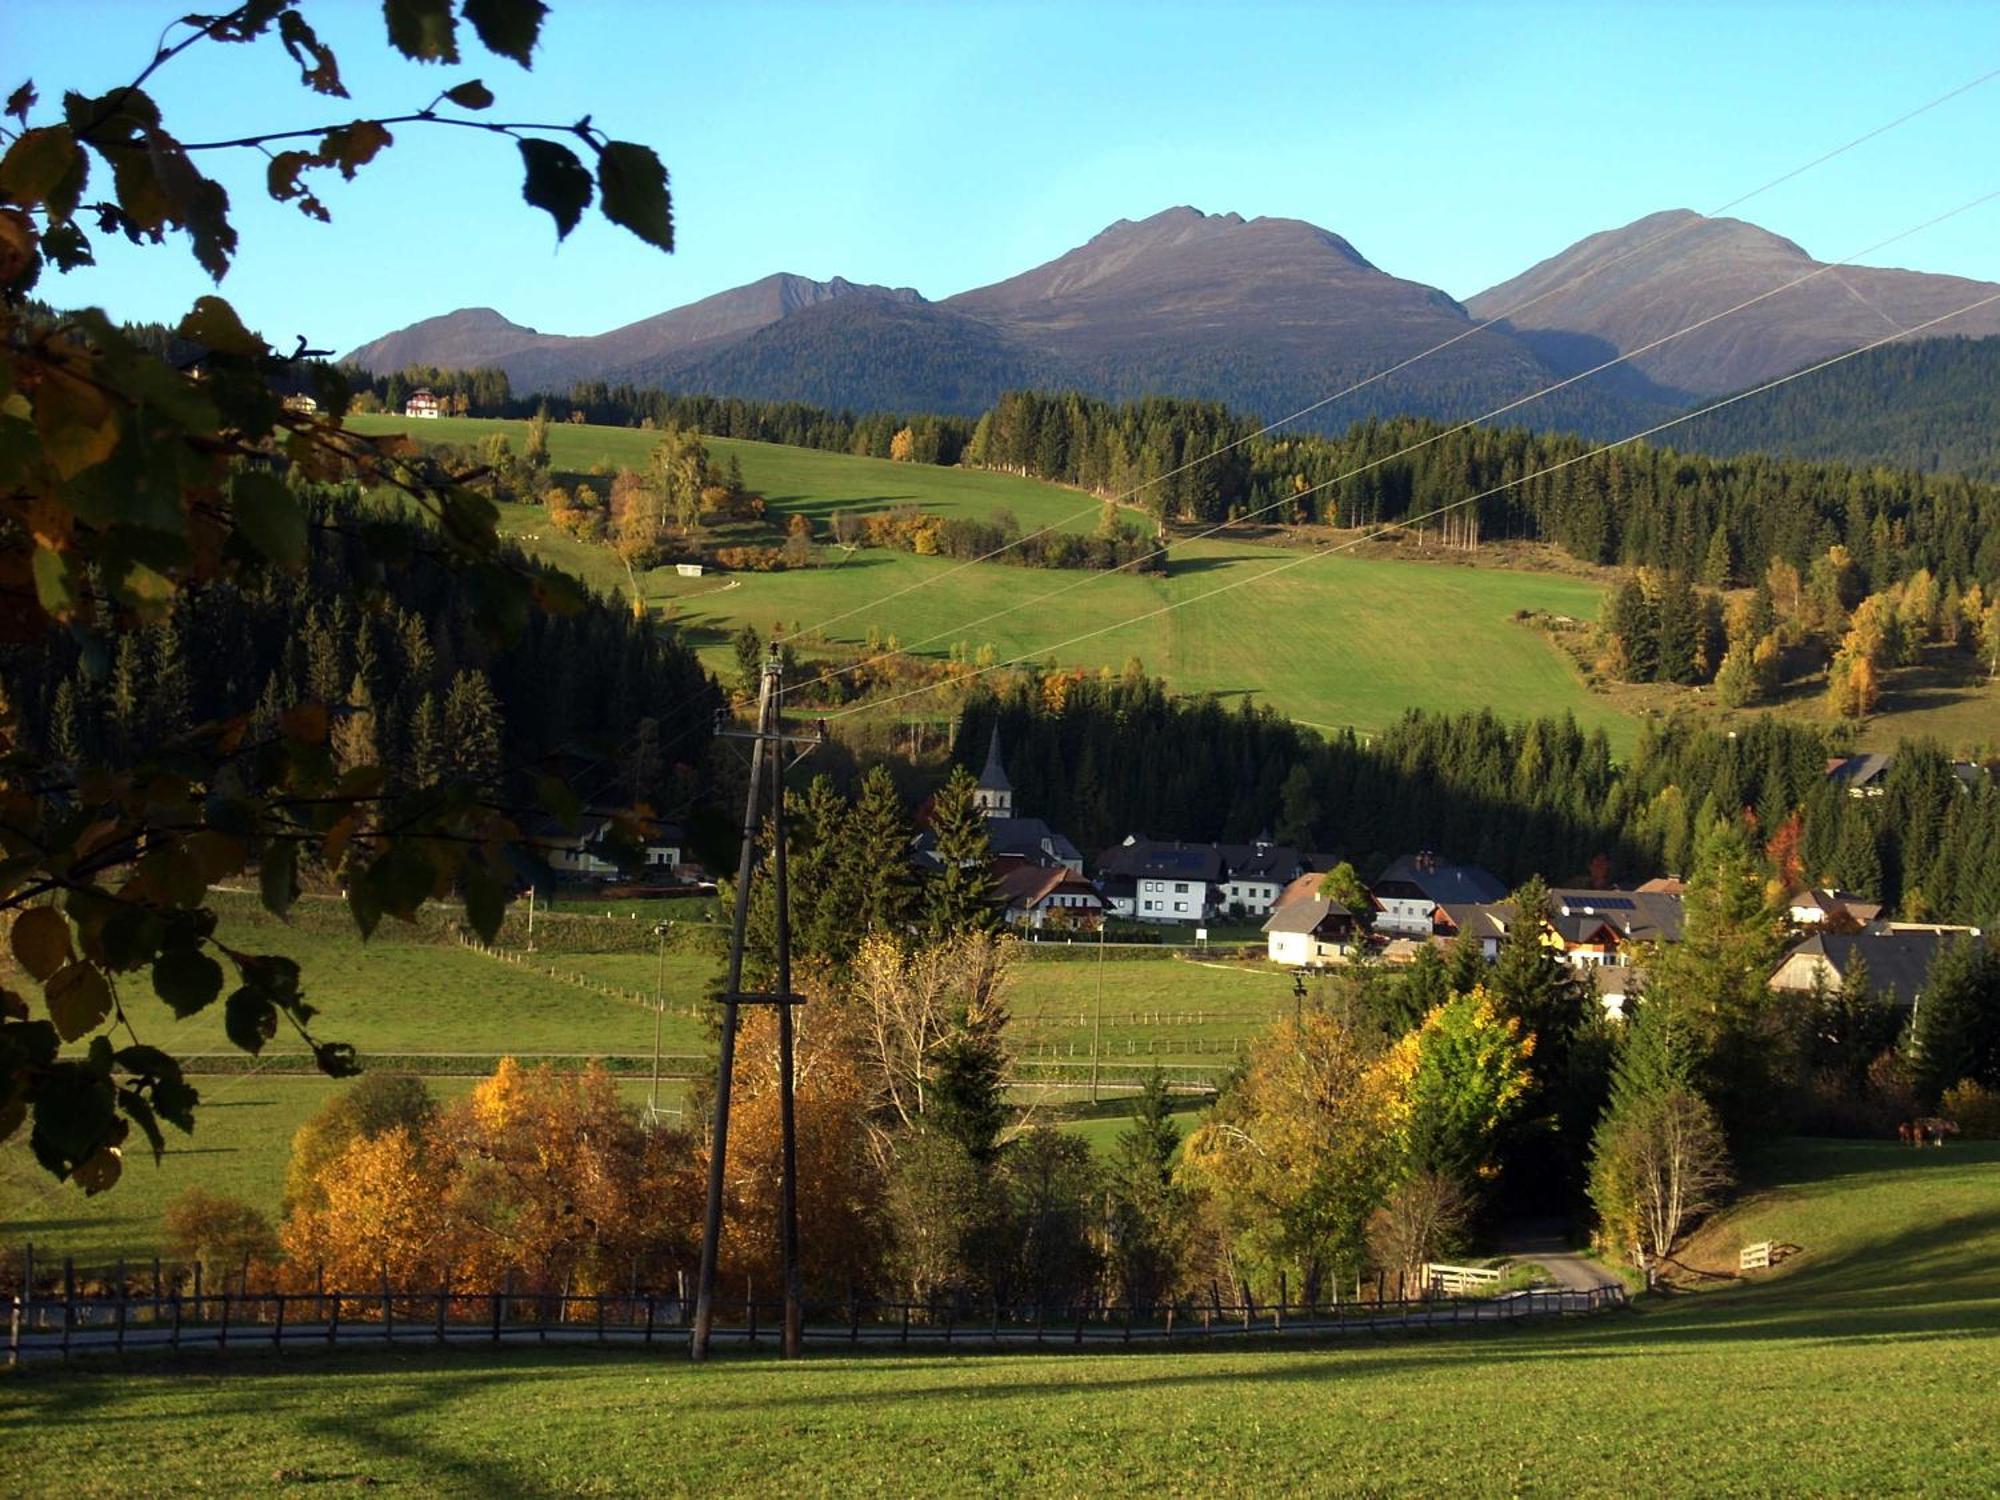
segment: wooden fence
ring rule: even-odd
[[[1483,1294],[1499,1284],[1502,1275],[1499,1271],[1487,1268],[1469,1267],[1437,1263],[1427,1263],[1424,1268],[1423,1283],[1433,1294],[1454,1297]]]
[[[8,1297],[8,1364],[86,1356],[382,1346],[427,1342],[440,1345],[590,1344],[685,1348],[692,1310],[684,1292],[579,1294],[488,1289],[247,1291],[226,1283],[220,1292],[117,1288],[103,1293],[13,1294]],[[1141,1307],[1107,1304],[1076,1306],[851,1301],[806,1306],[803,1341],[816,1346],[1078,1347],[1252,1336],[1333,1337],[1590,1314],[1625,1302],[1622,1286],[1587,1291],[1536,1289],[1490,1299],[1408,1299],[1259,1304],[1211,1299]],[[740,1302],[722,1301],[715,1339],[747,1348],[777,1349],[783,1305],[748,1293]]]

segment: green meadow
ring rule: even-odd
[[[2000,1332],[2000,1145],[1962,1145],[1920,1154],[1881,1144],[1793,1142],[1760,1166],[1760,1188],[1707,1232],[1718,1247],[1770,1236],[1799,1249],[1777,1270],[1590,1320],[1316,1345],[1278,1342],[1111,1353],[815,1353],[796,1366],[734,1353],[696,1369],[675,1350],[462,1350],[271,1356],[33,1372],[0,1385],[0,1478],[11,1493],[146,1496],[210,1489],[257,1495],[322,1484],[384,1484],[430,1495],[786,1492],[808,1494],[1361,1494],[1547,1496],[1626,1493],[1988,1495],[2000,1484],[2000,1426],[1993,1421],[1993,1345]]]
[[[902,648],[933,657],[990,646],[997,657],[1116,669],[1135,656],[1180,692],[1255,696],[1314,726],[1378,729],[1412,708],[1493,708],[1510,716],[1571,711],[1588,728],[1605,727],[1621,745],[1635,733],[1633,720],[1593,695],[1573,668],[1517,610],[1595,619],[1602,591],[1589,580],[1555,574],[1335,555],[1304,562],[1305,553],[1225,535],[1174,546],[1166,575],[1096,574],[962,563],[883,550],[821,548],[819,566],[796,572],[685,579],[664,568],[639,578],[646,603],[667,609],[717,670],[734,672],[729,637],[743,625],[800,627],[848,645],[893,636]],[[1004,507],[1025,527],[1094,527],[1100,506],[1087,495],[1016,476],[921,466],[744,441],[709,439],[714,456],[739,460],[747,483],[781,516],[802,511],[821,525],[836,510],[876,511],[903,504],[981,519]],[[549,434],[557,482],[576,483],[593,465],[644,466],[654,435],[640,430],[555,424]],[[527,545],[604,590],[630,587],[613,553],[556,534],[536,506],[503,506],[503,528]],[[410,430],[427,441],[474,443],[498,429],[519,449],[527,424],[461,418],[417,423],[381,415],[352,419],[363,432]]]

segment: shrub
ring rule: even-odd
[[[278,1258],[278,1241],[270,1223],[257,1209],[238,1200],[197,1187],[189,1187],[169,1201],[161,1215],[162,1243],[169,1256],[187,1265],[205,1264],[222,1273],[241,1266],[246,1261],[268,1265]]]
[[[1957,1121],[1962,1136],[1971,1139],[2000,1139],[2000,1092],[1987,1089],[1972,1080],[1962,1080],[1943,1094],[1940,1110],[1941,1117]]]

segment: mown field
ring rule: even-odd
[[[1413,707],[1447,710],[1488,706],[1512,715],[1571,712],[1587,727],[1605,726],[1622,745],[1635,733],[1632,719],[1592,695],[1574,668],[1534,628],[1512,618],[1522,609],[1594,620],[1602,599],[1596,583],[1566,575],[1331,556],[1258,579],[1301,553],[1225,537],[1176,546],[1166,576],[1105,575],[954,562],[878,549],[824,552],[822,566],[797,572],[683,579],[665,569],[641,577],[642,597],[672,612],[714,668],[734,675],[729,636],[743,625],[826,628],[829,640],[861,644],[872,628],[927,656],[990,646],[1000,660],[1050,657],[1064,664],[1119,668],[1134,655],[1184,693],[1250,694],[1316,726],[1380,728]],[[764,493],[778,515],[801,511],[821,521],[837,509],[879,510],[902,504],[982,519],[1005,507],[1028,529],[1060,524],[1084,531],[1095,525],[1099,506],[1086,495],[1014,476],[904,464],[758,443],[711,439],[716,458],[737,457],[749,487]],[[640,430],[556,424],[549,438],[558,481],[573,484],[592,464],[643,466],[653,435]],[[535,506],[507,506],[502,521],[509,533],[602,589],[627,589],[624,569],[610,551],[557,535]],[[412,424],[399,417],[355,417],[362,431],[414,430],[425,440],[473,443],[499,429],[519,448],[527,425],[458,418]]]
[[[307,997],[322,1010],[316,1033],[357,1046],[365,1068],[422,1072],[440,1098],[455,1097],[504,1055],[562,1057],[570,1067],[593,1055],[623,1059],[620,1086],[629,1101],[644,1103],[655,1031],[654,992],[661,992],[662,1108],[679,1109],[689,1075],[710,1067],[709,994],[719,977],[719,959],[707,952],[658,952],[649,925],[665,907],[571,901],[540,925],[536,952],[516,963],[458,946],[443,936],[441,917],[416,930],[387,921],[367,944],[357,940],[339,904],[308,898],[288,924],[269,917],[247,895],[221,897],[223,939],[244,950],[284,954],[300,962]],[[43,1254],[105,1265],[122,1255],[142,1261],[158,1251],[160,1210],[179,1191],[193,1184],[243,1200],[277,1219],[291,1138],[303,1120],[346,1085],[313,1074],[297,1037],[282,1034],[255,1065],[228,1046],[218,1005],[184,1022],[147,996],[130,1008],[138,1035],[190,1059],[205,1103],[192,1138],[168,1129],[168,1153],[158,1165],[135,1138],[118,1188],[95,1199],[45,1176],[19,1138],[0,1148],[0,1254],[32,1240]],[[1291,997],[1289,977],[1260,965],[1193,962],[1151,955],[1071,962],[1025,957],[1013,968],[1011,1041],[1018,1056],[1022,1103],[1068,1104],[1086,1098],[1092,1040],[1101,1048],[1101,1097],[1116,1100],[1155,1064],[1182,1081],[1214,1075]],[[1096,1117],[1065,1125],[1107,1151],[1124,1121]],[[672,909],[699,922],[711,904]]]
[[[1625,1493],[1975,1495],[2000,1487],[1991,1354],[1999,1330],[2000,1146],[1967,1144],[1922,1154],[1869,1144],[1798,1142],[1763,1165],[1767,1188],[1708,1232],[1733,1245],[1769,1235],[1801,1248],[1781,1269],[1716,1291],[1654,1300],[1597,1321],[1354,1343],[1087,1354],[814,1355],[798,1366],[734,1355],[697,1370],[675,1353],[549,1351],[243,1356],[231,1364],[37,1372],[0,1383],[0,1482],[15,1494],[167,1495],[199,1488],[273,1494],[316,1483],[383,1483],[426,1494],[873,1493],[1580,1495]]]

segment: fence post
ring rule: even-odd
[[[394,1319],[393,1302],[385,1265],[382,1272],[381,1297],[383,1316],[384,1342],[393,1342],[393,1323]]]
[[[595,1297],[595,1334],[597,1343],[601,1345],[605,1342],[605,1306],[606,1294],[601,1291]]]
[[[224,1288],[220,1295],[221,1305],[216,1345],[219,1352],[225,1350],[227,1346],[230,1314],[231,1294],[228,1288],[228,1279],[225,1274]]]
[[[9,1339],[9,1352],[8,1363],[10,1369],[19,1365],[19,1357],[23,1303],[23,1299],[19,1294],[10,1299]]]
[[[902,1304],[901,1319],[901,1335],[900,1340],[902,1347],[907,1348],[909,1343],[910,1327],[910,1305],[906,1302]]]
[[[115,1351],[122,1355],[125,1347],[127,1320],[127,1303],[126,1290],[123,1279],[121,1261],[121,1275],[116,1306],[115,1341]]]
[[[324,1310],[325,1332],[325,1339],[328,1346],[332,1347],[337,1343],[340,1319],[341,1305],[337,1291],[333,1296],[330,1307]]]
[[[282,1352],[282,1341],[284,1329],[287,1294],[282,1291],[275,1293],[275,1317],[272,1337],[273,1347]]]
[[[649,1291],[645,1298],[645,1319],[644,1342],[648,1348],[653,1342],[655,1319],[655,1295]]]
[[[170,1348],[177,1353],[180,1347],[182,1323],[182,1294],[177,1286],[171,1297],[172,1326],[170,1340]]]
[[[437,1295],[435,1331],[436,1342],[441,1345],[445,1342],[445,1327],[447,1315],[448,1297],[448,1283],[440,1285]]]

